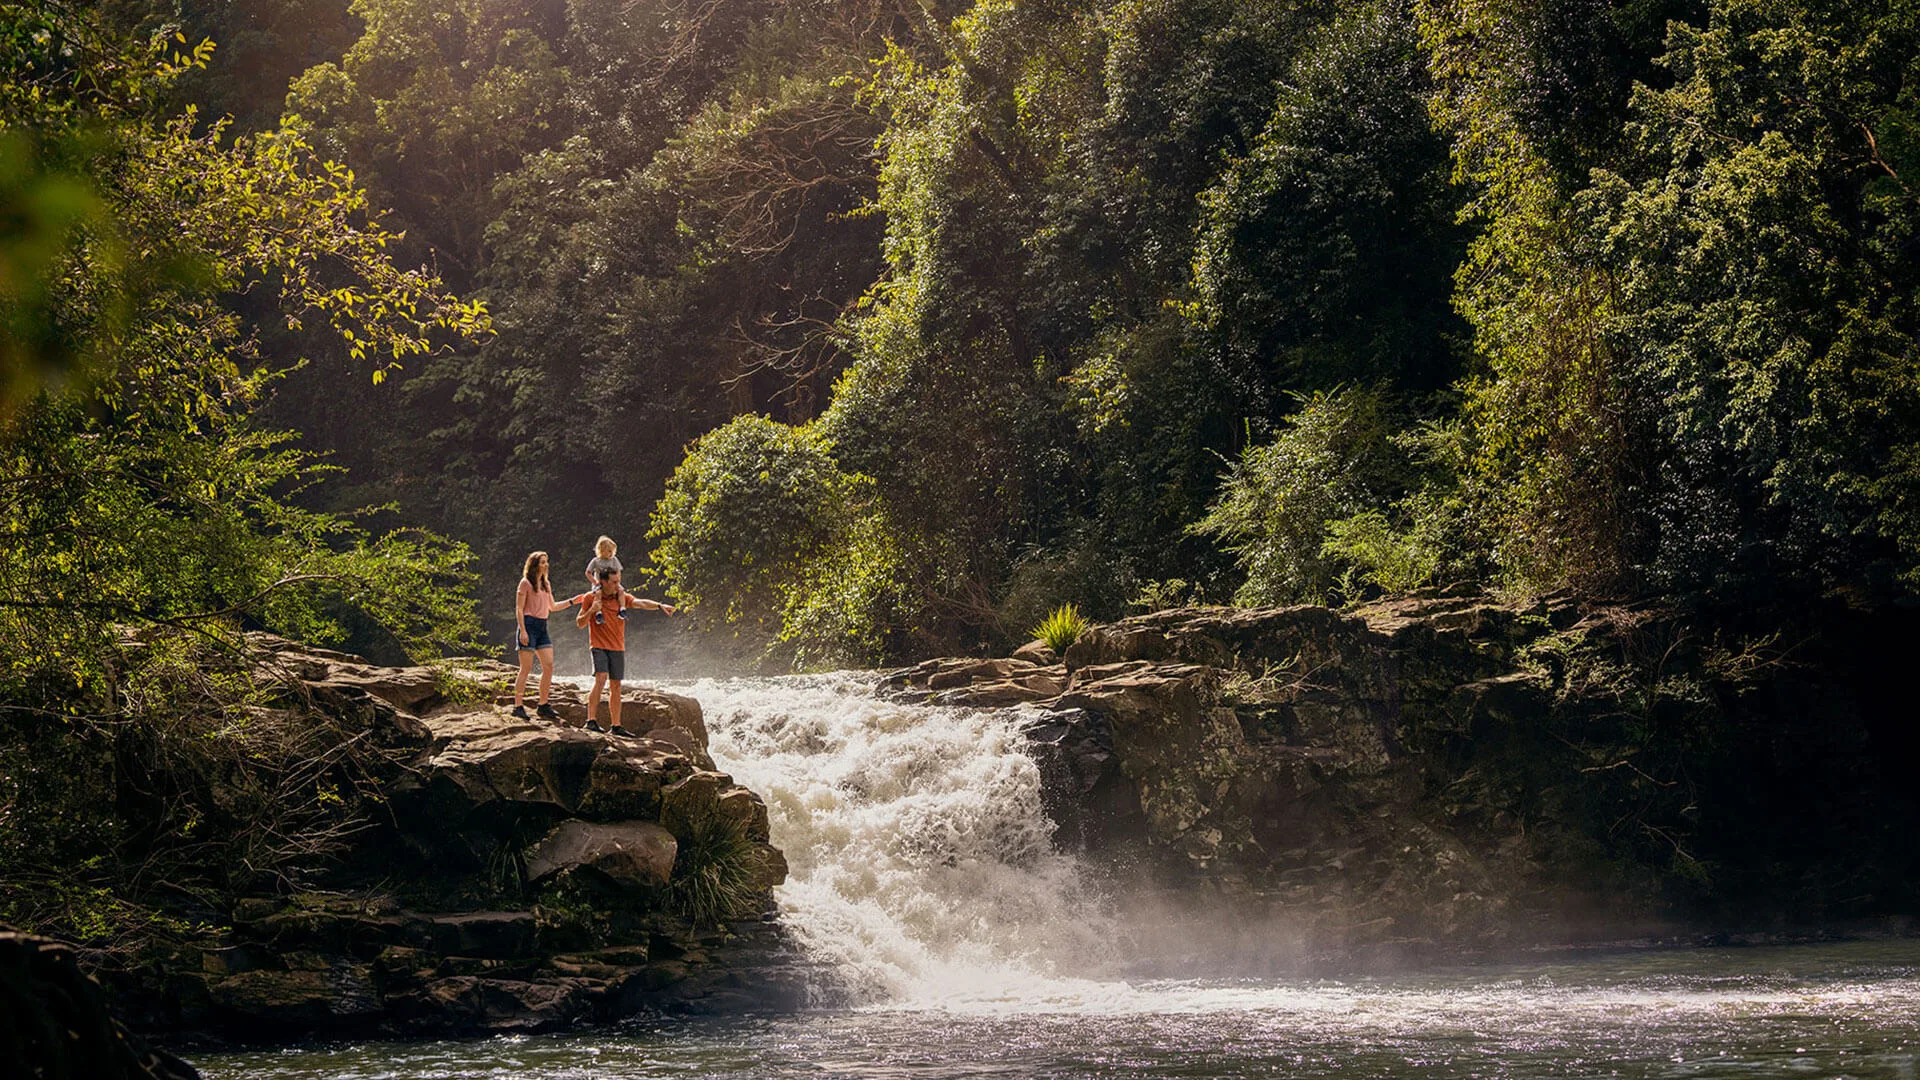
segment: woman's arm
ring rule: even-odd
[[[529,640],[524,619],[526,601],[531,590],[524,578],[516,589],[516,602],[515,621],[517,638],[520,644],[527,644]]]

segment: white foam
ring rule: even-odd
[[[676,688],[702,701],[716,762],[768,801],[774,843],[785,851],[791,874],[777,894],[788,923],[815,957],[836,974],[833,990],[863,1004],[924,1005],[1024,1001],[1065,992],[1073,977],[1096,971],[1111,961],[1115,934],[1099,898],[1077,860],[1053,851],[1034,764],[1024,751],[1016,712],[908,706],[875,699],[860,676],[838,675],[707,681]]]
[[[1111,974],[1157,928],[1133,925],[1108,907],[1086,866],[1054,850],[1039,796],[1039,776],[1018,732],[1022,712],[900,705],[873,698],[868,675],[835,675],[703,681],[673,687],[702,701],[716,763],[767,799],[774,843],[785,851],[791,876],[776,894],[788,924],[827,975],[819,1002],[874,1012],[935,1010],[963,1016],[1273,1016],[1305,1027],[1352,1032],[1497,1028],[1519,1015],[1552,1030],[1661,1021],[1730,1022],[1753,1015],[1920,1009],[1920,978],[1807,983],[1763,970],[1713,977],[1652,958],[1591,982],[1582,962],[1547,966],[1532,976],[1488,980],[1485,973],[1352,981],[1308,979],[1126,981]],[[1574,978],[1563,986],[1545,971]]]

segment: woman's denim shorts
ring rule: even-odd
[[[518,649],[534,651],[544,648],[550,648],[553,644],[548,631],[548,619],[524,615],[523,620],[528,642],[523,645],[518,645]]]

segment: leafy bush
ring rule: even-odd
[[[1299,412],[1272,443],[1248,448],[1224,479],[1219,497],[1194,530],[1223,539],[1247,575],[1235,602],[1250,606],[1324,600],[1333,592],[1342,568],[1327,552],[1331,523],[1386,506],[1403,492],[1411,473],[1403,452],[1391,442],[1392,414],[1382,394],[1373,390],[1345,389],[1306,396]]]
[[[1136,585],[1129,559],[1088,523],[1079,523],[1053,544],[1038,545],[1017,562],[1004,588],[1003,598],[997,606],[999,625],[1008,636],[1016,635],[1050,616],[1061,604],[1069,602],[1095,619],[1118,619]]]
[[[1031,633],[1043,642],[1058,655],[1062,655],[1091,625],[1074,604],[1065,604],[1055,609],[1048,617],[1033,628]]]
[[[785,425],[760,415],[741,416],[695,441],[654,511],[648,538],[657,541],[651,556],[673,599],[710,623],[752,627],[769,641],[777,636],[791,585],[843,530],[866,481],[841,471],[831,455],[829,444],[813,427]]]
[[[795,670],[878,665],[903,648],[924,602],[924,592],[911,586],[911,542],[877,506],[845,523],[844,532],[781,588],[783,600],[779,641]]]
[[[1207,603],[1205,591],[1198,583],[1180,578],[1169,578],[1145,582],[1128,602],[1129,609],[1136,613],[1146,613],[1180,607],[1194,606]]]
[[[67,713],[16,707],[0,711],[0,921],[130,954],[147,941],[191,930],[167,911],[225,912],[235,896],[266,887],[302,889],[333,869],[355,835],[372,826],[384,808],[383,788],[398,777],[411,750],[367,738],[365,711],[311,709],[297,680],[256,679],[245,656],[202,634],[160,628],[124,642],[109,657],[115,681],[105,693],[67,699]]]

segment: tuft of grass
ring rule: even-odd
[[[715,925],[750,912],[758,895],[757,875],[759,855],[755,844],[747,838],[744,823],[712,812],[688,820],[686,834],[678,839],[678,849],[667,890],[666,906],[688,917],[697,925]]]
[[[466,707],[487,703],[509,690],[508,680],[482,677],[458,667],[456,662],[441,660],[428,663],[437,693],[449,704]]]
[[[1030,631],[1037,638],[1043,641],[1057,655],[1064,655],[1066,650],[1091,624],[1080,612],[1075,604],[1068,603],[1060,606]]]

